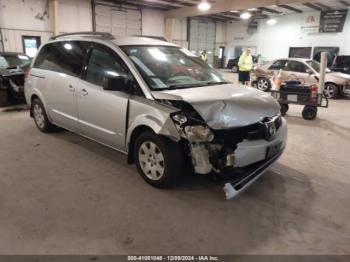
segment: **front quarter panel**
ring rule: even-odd
[[[127,149],[130,142],[131,137],[132,133],[137,127],[141,126],[145,126],[150,128],[157,134],[166,136],[175,141],[180,141],[180,136],[171,118],[170,119],[170,114],[179,110],[173,107],[162,104],[156,101],[145,98],[139,97],[134,97],[130,99],[129,110],[129,117],[127,134],[126,141]]]

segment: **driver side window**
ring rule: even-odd
[[[129,75],[128,71],[122,63],[121,59],[118,59],[116,55],[113,51],[108,51],[103,48],[98,48],[94,47],[92,51],[90,57],[86,73],[86,81],[94,84],[100,86],[104,85],[107,77],[119,76],[123,76],[127,77]]]

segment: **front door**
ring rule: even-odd
[[[125,144],[127,112],[128,102],[130,94],[126,91],[109,91],[102,89],[106,82],[107,76],[126,76],[130,74],[127,68],[119,56],[112,50],[106,47],[98,45],[94,47],[91,51],[90,59],[89,59],[84,79],[79,82],[77,95],[79,124],[80,124],[80,132],[85,136],[122,151],[126,151]]]

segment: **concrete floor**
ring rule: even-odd
[[[337,100],[331,102],[329,109],[320,109],[318,119],[309,122],[302,119],[300,106],[292,106],[287,118],[289,126],[288,146],[282,158],[259,180],[235,200],[227,201],[219,184],[206,177],[190,178],[184,186],[171,190],[158,190],[147,185],[137,174],[135,166],[127,165],[125,156],[108,148],[65,131],[52,134],[40,133],[26,111],[0,112],[0,254],[190,254],[350,254],[350,211],[349,207],[350,193],[350,100]]]

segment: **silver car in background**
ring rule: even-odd
[[[32,64],[25,86],[26,99],[31,108],[30,113],[39,129],[44,132],[49,132],[59,126],[113,148],[127,154],[129,163],[136,163],[138,171],[145,181],[156,187],[168,187],[180,182],[189,169],[198,174],[218,173],[229,172],[235,178],[226,184],[228,198],[236,195],[261,175],[281,155],[286,143],[287,130],[286,122],[280,115],[280,108],[277,102],[269,95],[255,89],[226,82],[220,73],[196,58],[187,50],[170,43],[145,37],[121,37],[116,39],[108,34],[79,33],[58,36],[42,46]]]

